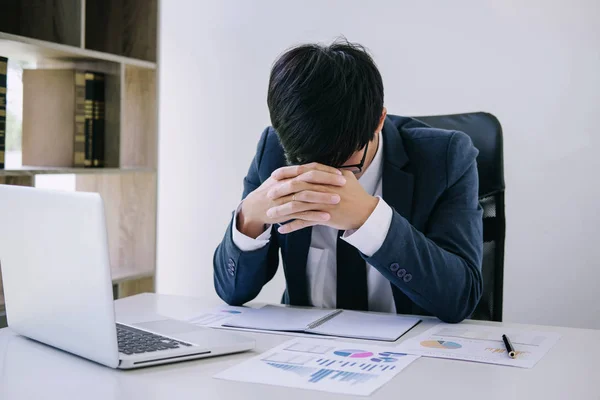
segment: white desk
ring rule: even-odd
[[[129,371],[113,370],[31,341],[16,335],[7,328],[0,331],[0,400],[25,399],[128,399],[166,399],[170,400],[193,399],[197,400],[218,399],[300,400],[337,399],[350,397],[320,392],[212,379],[213,375],[241,361],[291,338],[287,336],[264,334],[250,334],[257,339],[257,348],[252,352]],[[600,399],[600,331],[542,326],[540,330],[555,330],[563,335],[559,343],[532,369],[524,369],[467,362],[427,358],[420,358],[369,398],[378,399],[475,399],[479,400],[538,399],[570,399],[575,400]],[[207,307],[201,300],[181,297],[145,294],[116,301],[117,314],[125,322],[135,322],[145,312],[157,313],[175,318],[186,318]],[[432,326],[435,320],[426,320],[410,332],[407,337],[412,336]]]

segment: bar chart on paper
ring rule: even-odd
[[[263,354],[231,368],[217,375],[216,378],[300,388],[359,395],[368,395],[388,381],[418,357],[397,352],[389,352],[389,348],[369,345],[364,348],[351,347],[338,342],[308,339],[297,339],[286,343]]]

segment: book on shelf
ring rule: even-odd
[[[94,73],[88,71],[84,73],[85,79],[85,123],[84,150],[83,164],[74,165],[77,167],[91,167],[93,158],[93,133],[94,111],[94,98],[95,84]]]
[[[104,89],[104,74],[93,71],[74,69],[28,69],[23,71],[23,164],[53,167],[76,167],[83,168],[104,167],[104,145],[105,139],[104,124]],[[48,152],[48,141],[52,142],[51,153]]]
[[[94,110],[93,114],[92,155],[92,167],[104,167],[105,133],[105,78],[104,74],[94,73]]]
[[[84,130],[83,141],[84,139],[83,163],[77,163],[75,166],[100,168],[98,167],[104,167],[104,147],[105,125],[105,115],[104,111],[105,107],[105,76],[101,73],[89,71],[85,71],[84,75],[85,87],[84,96],[85,100],[84,125]],[[81,161],[81,152],[76,157],[78,161]],[[81,145],[76,150],[80,149]]]
[[[5,165],[6,130],[7,98],[7,80],[8,58],[0,56],[0,169],[4,169]]]
[[[86,84],[86,74],[82,71],[75,71],[74,77],[75,79],[75,111],[74,132],[73,155],[73,167],[84,167],[86,158],[86,127],[87,123]]]

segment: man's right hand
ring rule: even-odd
[[[329,220],[330,216],[328,212],[310,210],[306,203],[333,205],[339,203],[340,199],[339,195],[328,193],[327,186],[343,186],[346,181],[339,170],[331,167],[316,163],[303,165],[283,167],[275,171],[259,188],[247,195],[243,202],[236,222],[238,231],[251,238],[257,238],[265,229],[265,225],[284,222],[290,220],[299,219],[316,223],[323,223]],[[267,194],[277,185],[297,185],[302,192],[302,199],[295,199],[293,193],[286,197],[273,200]],[[289,202],[291,207],[297,205],[299,212],[282,217],[269,218],[266,211],[273,207]],[[307,184],[311,184],[312,190],[306,190]]]

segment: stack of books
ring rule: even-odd
[[[75,71],[76,94],[76,104],[74,146],[74,167],[104,167],[105,160],[104,153],[105,131],[105,75],[100,73],[87,71]]]
[[[0,169],[4,169],[5,165],[5,150],[6,128],[6,115],[7,93],[7,69],[8,59],[0,56]]]

